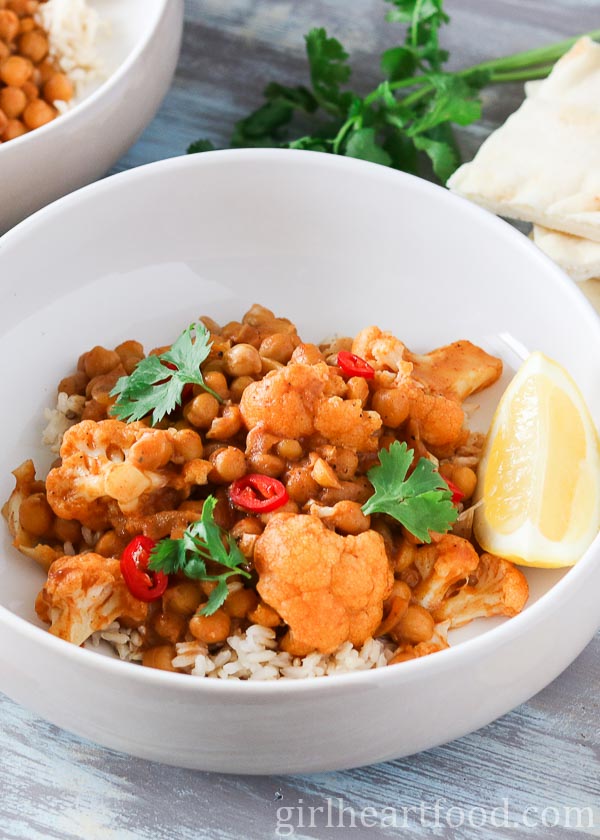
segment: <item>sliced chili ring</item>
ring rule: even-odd
[[[132,595],[139,600],[146,602],[151,602],[161,597],[167,588],[168,582],[168,575],[161,571],[153,571],[148,569],[150,554],[156,544],[154,540],[143,535],[139,535],[131,540],[122,552],[120,563],[121,571],[126,584]]]
[[[370,364],[360,357],[348,351],[343,350],[338,352],[337,357],[337,363],[344,373],[350,376],[358,376],[367,379],[372,379],[375,375],[375,370]]]
[[[232,503],[236,506],[252,512],[263,513],[272,512],[286,503],[289,498],[287,491],[283,483],[276,478],[261,474],[248,474],[232,483],[229,489],[229,496]]]
[[[455,505],[459,503],[464,499],[465,495],[463,491],[455,484],[447,478],[443,477],[444,482],[447,484],[449,490],[452,494],[451,502]]]

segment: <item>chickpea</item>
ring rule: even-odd
[[[342,479],[351,479],[354,475],[358,467],[359,460],[357,454],[353,451],[344,447],[330,446],[325,446],[319,449],[319,451],[323,458],[332,466],[335,471],[337,476]]]
[[[208,644],[212,644],[224,641],[230,633],[231,627],[230,617],[223,609],[219,608],[211,615],[196,614],[189,622],[189,629],[191,633],[197,640]]]
[[[376,391],[373,395],[371,404],[373,409],[379,413],[384,424],[391,428],[396,428],[402,424],[407,418],[410,410],[410,403],[408,397],[404,391],[399,388],[383,388]]]
[[[135,466],[145,470],[156,470],[164,466],[172,459],[174,452],[174,446],[170,439],[164,434],[145,435],[138,440],[131,448],[129,454],[129,459]]]
[[[127,539],[118,536],[115,530],[109,530],[102,535],[94,547],[94,551],[104,557],[119,557],[123,550],[127,544]]]
[[[35,29],[28,31],[22,31],[23,33],[20,37],[18,43],[20,54],[31,60],[35,65],[43,60],[48,53],[49,47],[48,39],[42,31]],[[33,19],[31,23],[35,26]]]
[[[226,378],[222,372],[218,371],[210,371],[205,374],[204,379],[206,385],[210,388],[223,400],[229,399],[229,390]],[[200,388],[202,386],[195,386]]]
[[[262,364],[260,356],[256,348],[250,344],[244,343],[240,343],[235,345],[224,354],[224,366],[227,373],[232,376],[243,376],[258,375],[261,371]]]
[[[24,124],[19,120],[8,120],[8,121],[0,139],[4,142],[15,139],[25,134],[28,130]],[[1,122],[1,115],[0,117],[0,124]]]
[[[23,57],[17,55],[13,55],[5,61],[0,69],[0,78],[6,85],[10,86],[21,87],[31,76],[33,72],[33,66],[29,60]]]
[[[9,121],[4,112],[0,108],[0,143],[7,128]]]
[[[286,487],[289,497],[301,505],[305,504],[310,498],[315,498],[320,490],[319,486],[310,473],[310,468],[298,466],[290,469],[286,478]]]
[[[212,422],[209,430],[206,435],[207,439],[226,440],[233,437],[239,432],[242,427],[242,419],[240,409],[238,405],[228,405],[223,409],[223,413],[221,417],[216,417]]]
[[[233,446],[228,446],[217,450],[211,454],[209,459],[213,465],[213,469],[210,475],[210,479],[217,482],[230,483],[242,477],[246,472],[247,467],[245,453],[238,448]]]
[[[312,365],[325,361],[325,357],[316,345],[307,343],[300,343],[294,350],[291,357],[291,362]]]
[[[241,401],[242,395],[246,387],[250,384],[255,381],[251,376],[241,376],[233,379],[229,387],[230,396],[233,402],[238,403]]]
[[[450,464],[442,464],[440,467],[440,474],[451,481],[464,495],[465,499],[469,499],[473,494],[475,490],[477,482],[477,478],[476,474],[471,468],[464,466],[457,466]]]
[[[39,93],[38,88],[33,81],[29,80],[23,84],[23,86],[19,89],[22,90],[26,97],[27,102],[31,102],[39,97]]]
[[[6,43],[0,38],[0,65],[2,65],[7,58],[10,57],[11,53],[10,49]]]
[[[183,639],[187,626],[186,618],[182,615],[174,612],[170,612],[162,611],[154,618],[153,627],[157,634],[166,641],[174,643]]]
[[[88,419],[90,420],[99,421],[107,418],[106,406],[94,400],[89,400],[86,404],[83,411],[81,419],[84,420]]]
[[[19,26],[19,33],[22,34],[31,32],[37,28],[37,25],[33,17],[24,17],[20,19]],[[19,52],[23,53],[22,48]]]
[[[175,450],[175,454],[172,459],[176,463],[180,463],[203,458],[204,449],[201,437],[198,433],[191,429],[182,429],[177,432],[173,442]]]
[[[248,613],[248,618],[255,624],[267,627],[277,627],[282,623],[281,619],[277,612],[272,607],[261,601],[253,610]]]
[[[15,39],[19,31],[19,19],[15,13],[12,10],[0,9],[0,39],[8,44]]]
[[[330,523],[337,529],[347,534],[356,535],[370,529],[370,517],[362,512],[361,506],[356,502],[345,500],[337,503],[334,507],[332,515],[325,520]]]
[[[39,83],[39,85],[43,87],[58,71],[54,64],[50,60],[46,59],[38,64],[36,68],[36,72]]]
[[[430,613],[424,608],[419,605],[412,604],[408,606],[407,610],[393,629],[392,634],[395,638],[415,644],[422,642],[429,641],[433,635],[434,631],[434,620]]]
[[[209,331],[213,336],[219,335],[221,332],[221,328],[218,323],[208,316],[202,315],[199,319]]]
[[[23,120],[28,128],[33,130],[42,126],[53,120],[58,116],[58,112],[51,106],[42,100],[38,99],[29,102],[23,114]]]
[[[19,117],[24,110],[27,104],[27,98],[23,90],[20,88],[10,86],[0,89],[0,107],[8,119],[15,119]]]
[[[54,514],[43,493],[36,493],[23,500],[19,509],[19,521],[22,528],[26,531],[35,536],[41,537],[47,535],[51,532],[54,520]]]
[[[285,462],[278,456],[262,452],[257,452],[250,455],[249,461],[254,471],[273,477],[279,477],[285,471]]]
[[[243,323],[249,324],[255,327],[260,327],[265,323],[275,319],[275,316],[273,312],[265,307],[255,303],[242,318]]]
[[[198,608],[202,600],[202,594],[198,584],[190,581],[176,584],[168,588],[162,597],[163,609],[166,611],[175,613],[179,615],[187,616],[193,614]]]
[[[206,391],[194,397],[184,408],[184,415],[187,421],[198,428],[208,429],[218,414],[219,410],[219,403],[217,399]]]
[[[32,15],[37,9],[38,4],[37,0],[6,0],[6,7],[16,13],[19,17],[23,17],[27,15]]]
[[[63,378],[60,382],[57,389],[57,393],[65,393],[69,396],[76,395],[84,395],[88,381],[88,379],[84,372],[77,372],[76,374]]]
[[[144,666],[174,672],[177,670],[172,666],[172,661],[176,655],[176,650],[173,644],[156,646],[144,651],[142,661]]]
[[[224,611],[232,618],[236,618],[240,619],[244,618],[258,606],[258,598],[253,589],[242,588],[234,592],[230,593],[223,607]]]
[[[47,80],[43,87],[43,95],[45,100],[51,104],[58,100],[59,101],[69,102],[73,98],[74,92],[74,88],[72,83],[68,77],[62,73],[57,73]]]
[[[261,357],[274,360],[283,364],[287,364],[291,357],[296,345],[291,335],[284,333],[273,333],[263,339],[258,350]]]
[[[346,395],[348,399],[359,399],[364,407],[369,395],[369,387],[366,379],[362,377],[351,377],[347,382],[347,393]]]
[[[136,341],[130,340],[122,343],[116,347],[114,352],[118,355],[127,375],[131,374],[141,359],[144,359],[144,350],[142,345]]]
[[[241,344],[249,344],[256,348],[260,345],[260,336],[258,332],[253,326],[235,321],[232,321],[225,325],[222,330],[223,337],[230,341],[232,345]]]
[[[278,455],[285,460],[292,461],[298,461],[304,454],[301,444],[297,440],[289,439],[285,439],[276,444],[276,450]]]
[[[259,520],[255,517],[249,516],[239,520],[235,524],[231,530],[232,536],[237,539],[244,535],[253,535],[257,536],[261,534],[263,529]]]
[[[96,346],[86,354],[84,365],[85,372],[90,379],[110,372],[120,365],[120,359],[117,353],[100,346]]]
[[[61,543],[70,542],[75,545],[80,542],[82,535],[80,523],[75,520],[67,520],[60,518],[56,518],[54,522],[54,534]]]
[[[86,387],[86,396],[90,397],[100,403],[107,406],[113,402],[113,398],[110,395],[119,378],[125,374],[124,368],[120,365],[111,372],[94,377],[89,381]]]
[[[332,488],[340,488],[340,484],[332,468],[324,459],[319,457],[315,460],[311,474],[314,479],[321,487]]]

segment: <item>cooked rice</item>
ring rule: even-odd
[[[44,414],[48,423],[42,434],[42,442],[50,448],[52,452],[59,454],[64,433],[73,425],[79,422],[85,406],[85,396],[74,395],[70,396],[61,391],[58,395],[56,409],[44,409]]]
[[[304,657],[293,657],[289,653],[278,650],[276,635],[274,629],[252,624],[245,632],[238,631],[217,649],[209,649],[206,645],[196,641],[176,643],[177,654],[172,663],[177,670],[195,676],[208,678],[264,681],[282,678],[303,679],[382,667],[386,666],[394,654],[396,644],[378,639],[369,639],[358,650],[347,641],[331,654],[311,653]],[[101,641],[108,642],[122,660],[138,661],[142,659],[142,639],[138,631],[122,627],[116,620],[104,630],[94,633],[85,645],[89,649],[98,648]]]
[[[105,25],[95,9],[91,8],[85,0],[50,0],[40,5],[36,17],[37,21],[47,31],[49,38],[51,56],[56,59],[63,71],[69,76],[75,87],[75,99],[82,95],[84,88],[92,81],[102,77],[102,68],[97,48],[98,37]],[[54,103],[61,112],[69,108],[68,103]]]

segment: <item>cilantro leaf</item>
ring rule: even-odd
[[[328,37],[326,30],[322,28],[315,28],[308,33],[305,39],[311,79],[317,100],[324,107],[336,113],[348,108],[353,97],[353,93],[340,91],[340,86],[344,84],[350,79],[351,69],[347,62],[348,54],[337,39]]]
[[[220,397],[205,384],[201,371],[200,366],[209,356],[211,344],[209,332],[201,322],[189,326],[166,352],[156,355],[150,355],[139,362],[131,374],[120,378],[110,393],[110,396],[117,396],[117,400],[110,410],[110,414],[125,422],[138,421],[152,412],[152,424],[156,425],[166,415],[170,413],[180,404],[184,386],[189,383],[201,386],[220,401]]]
[[[406,444],[395,441],[388,450],[382,449],[379,454],[380,464],[372,468],[366,475],[376,491],[361,508],[365,514],[384,513],[391,516],[407,528],[415,536],[427,544],[431,541],[430,531],[445,533],[456,520],[459,513],[451,501],[452,496],[447,485],[432,463],[424,457],[420,459],[409,477],[406,477],[413,460],[414,452]]]
[[[424,135],[420,135],[414,138],[414,143],[416,148],[426,153],[431,160],[434,172],[440,181],[444,183],[448,180],[460,164],[460,158],[453,144],[444,140],[436,140],[429,136]]]
[[[386,165],[390,164],[392,159],[382,146],[379,145],[376,139],[375,129],[371,128],[361,128],[351,132],[348,136],[345,148],[345,154],[350,157],[356,158]]]
[[[231,534],[226,534],[214,520],[214,510],[218,500],[210,494],[203,504],[200,520],[189,525],[180,539],[165,538],[157,542],[150,555],[149,568],[153,571],[162,571],[167,574],[182,573],[193,580],[214,581],[218,584],[211,592],[207,602],[199,612],[203,615],[211,615],[224,603],[228,594],[227,580],[230,576],[238,574],[247,577],[251,576],[243,567],[246,561]],[[205,563],[209,560],[225,567],[227,571],[215,574],[209,572]]]

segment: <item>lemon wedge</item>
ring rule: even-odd
[[[475,500],[483,503],[475,510],[474,533],[483,549],[521,565],[552,568],[574,565],[594,539],[600,527],[600,447],[594,421],[576,384],[564,368],[541,353],[535,352],[530,355],[512,380],[499,403],[490,428],[479,467],[478,486]]]

